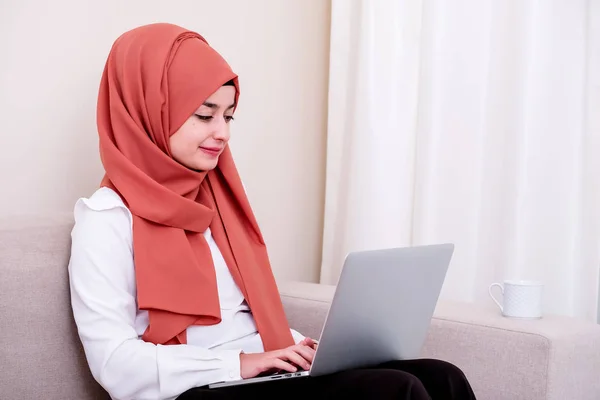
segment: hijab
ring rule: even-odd
[[[239,98],[239,85],[237,76],[223,58],[198,34],[175,25],[162,23],[143,26],[124,33],[114,43],[103,71],[98,98],[97,119],[101,160],[106,171],[102,184],[118,193],[132,214],[133,244],[138,308],[149,312],[149,325],[141,339],[157,344],[186,344],[186,328],[192,325],[211,325],[220,323],[221,317],[215,270],[210,249],[202,233],[209,228],[236,283],[242,292],[251,310],[266,352],[294,345],[267,254],[266,247],[228,146],[221,154],[216,169],[208,171],[194,171],[173,160],[169,147],[169,138],[219,87],[232,80],[236,90],[236,105]]]

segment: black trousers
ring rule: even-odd
[[[392,400],[470,400],[476,398],[467,379],[462,371],[452,364],[440,360],[424,359],[417,360],[395,361],[383,364],[373,368],[351,370],[325,376],[289,379],[215,389],[201,388],[194,388],[180,395],[177,399],[182,400],[258,399],[263,398],[301,399],[306,400],[350,398]]]

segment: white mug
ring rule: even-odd
[[[499,307],[503,315],[507,317],[536,319],[542,317],[542,295],[543,283],[536,281],[514,281],[506,280],[503,285],[499,283],[493,283],[489,288],[489,293],[493,300]],[[493,296],[492,289],[495,287],[500,288],[503,299],[502,304]]]

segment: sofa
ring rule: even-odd
[[[70,308],[67,266],[69,256],[70,234],[73,223],[69,215],[50,216],[20,216],[0,219],[0,400],[27,399],[67,400],[108,399],[107,395],[91,376],[77,334]],[[431,357],[449,361],[460,367],[470,380],[478,399],[543,400],[600,400],[600,326],[593,323],[566,317],[548,316],[536,321],[519,321],[501,317],[496,309],[487,306],[439,301],[422,352],[422,357]],[[304,334],[318,338],[336,287],[311,283],[281,281],[278,285],[290,325]]]

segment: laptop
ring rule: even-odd
[[[340,277],[318,344],[310,371],[287,372],[247,379],[209,384],[209,388],[215,388],[285,379],[325,375],[356,368],[371,367],[388,361],[418,358],[434,312],[454,249],[453,243],[432,245],[353,252],[346,257]]]

